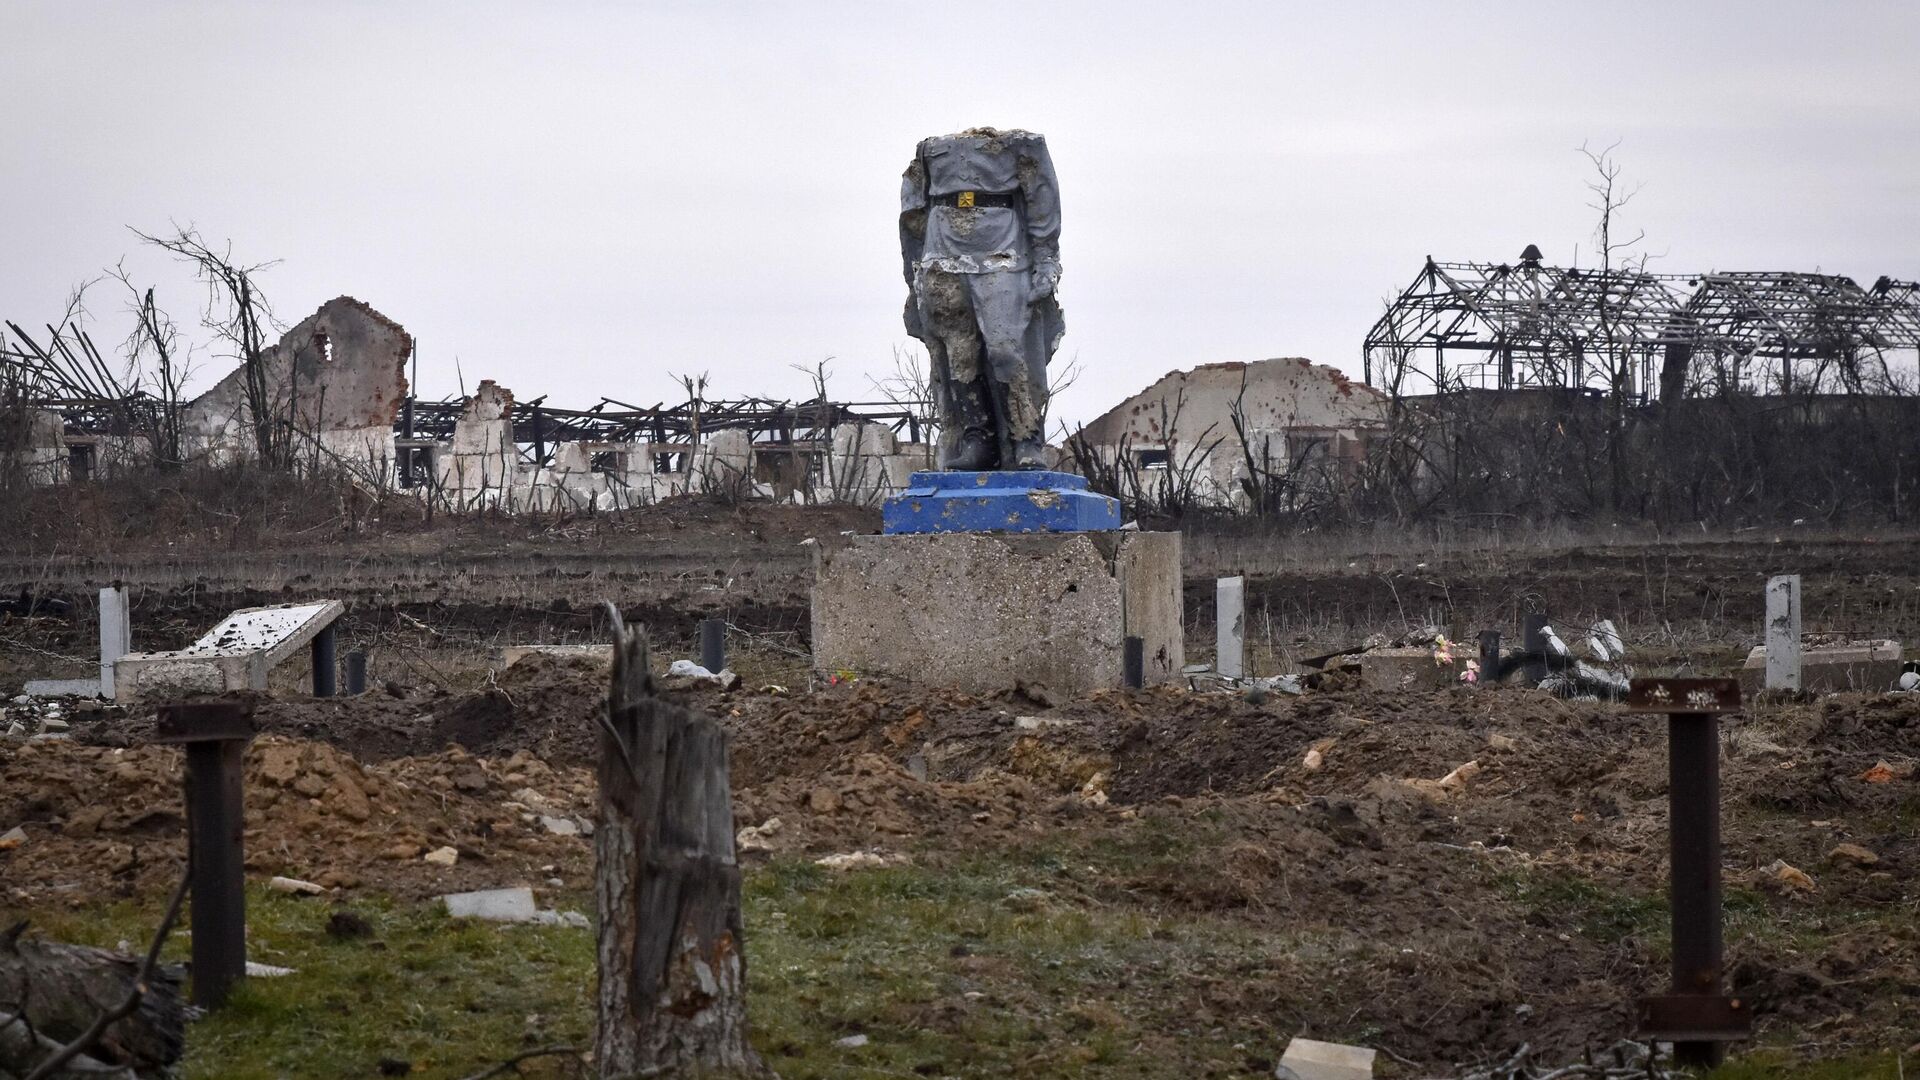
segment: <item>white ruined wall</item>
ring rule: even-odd
[[[25,414],[25,428],[18,449],[0,450],[0,466],[10,475],[16,475],[29,484],[37,486],[64,483],[68,479],[67,454],[63,420],[58,413],[44,410],[28,410]],[[12,442],[13,432],[8,432],[8,441]]]
[[[344,295],[326,303],[261,353],[266,396],[277,420],[291,419],[296,434],[293,451],[297,463],[343,463],[358,472],[387,479],[395,456],[392,427],[408,388],[404,367],[412,353],[413,341],[401,326],[360,301]],[[181,409],[183,454],[189,459],[219,464],[250,459],[256,450],[245,367],[241,365]]]
[[[1315,476],[1342,476],[1364,458],[1366,436],[1385,427],[1388,399],[1379,391],[1353,381],[1337,370],[1294,357],[1247,363],[1212,364],[1170,374],[1085,426],[1079,434],[1109,463],[1124,449],[1135,460],[1143,487],[1161,475],[1146,464],[1163,455],[1171,471],[1192,467],[1199,498],[1226,506],[1246,499],[1240,482],[1247,476],[1246,451],[1238,437],[1231,413],[1239,401],[1255,460],[1266,459],[1268,472],[1284,471],[1292,460],[1302,460]]]
[[[529,479],[523,478],[519,452],[513,440],[511,413],[513,395],[490,380],[483,381],[465,404],[449,446],[436,455],[436,486],[440,497],[455,509],[476,509],[500,506],[511,511],[524,499],[515,492],[529,487]]]

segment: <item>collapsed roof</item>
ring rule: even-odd
[[[1405,394],[1468,388],[1513,389],[1536,387],[1613,390],[1636,400],[1689,392],[1709,383],[1765,392],[1796,390],[1890,392],[1911,376],[1920,352],[1920,283],[1881,278],[1868,290],[1844,276],[1793,272],[1720,272],[1691,275],[1650,273],[1637,266],[1601,270],[1544,266],[1531,244],[1517,264],[1443,263],[1430,259],[1370,330],[1363,343],[1366,382]]]

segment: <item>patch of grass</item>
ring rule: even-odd
[[[1663,954],[1668,947],[1669,927],[1667,902],[1663,893],[1647,895],[1607,886],[1585,878],[1517,868],[1501,871],[1494,880],[1504,894],[1529,913],[1541,916],[1558,926],[1566,926],[1595,941],[1610,945],[1631,937],[1640,940],[1655,954]]]
[[[1900,1080],[1905,1074],[1903,1064],[1895,1053],[1889,1052],[1817,1062],[1800,1062],[1781,1051],[1762,1049],[1741,1056],[1709,1074],[1707,1080]]]
[[[397,905],[380,898],[358,897],[347,906],[375,928],[369,938],[336,940],[325,933],[331,909],[325,902],[254,888],[248,895],[249,959],[295,969],[293,976],[248,979],[226,1006],[190,1027],[185,1073],[188,1080],[276,1080],[283,1077],[373,1076],[382,1057],[412,1062],[419,1077],[459,1077],[533,1046],[560,1043],[585,1046],[591,1031],[594,959],[594,936],[578,929],[490,925],[449,919],[433,904]],[[83,911],[32,912],[35,929],[49,937],[110,948],[123,940],[142,950],[158,917],[156,905],[122,903]],[[190,946],[186,933],[177,932],[166,949],[168,961],[185,961]]]

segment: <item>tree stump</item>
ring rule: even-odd
[[[107,950],[21,937],[24,922],[0,933],[0,1077],[28,1074],[43,1056],[87,1030],[96,1018],[124,998],[140,972],[140,959]],[[134,1012],[110,1024],[86,1054],[86,1061],[103,1067],[126,1066],[118,1075],[159,1076],[167,1072],[184,1050],[185,1018],[181,970],[176,966],[157,967],[146,981],[146,991]],[[64,1069],[57,1076],[73,1075]]]
[[[657,697],[643,632],[626,628],[613,611],[615,647],[606,721],[600,731],[598,824],[595,833],[599,984],[595,1059],[601,1080],[668,1074],[772,1076],[748,1043],[739,869],[735,859],[726,733],[714,719]]]

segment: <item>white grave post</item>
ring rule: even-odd
[[[130,610],[126,588],[116,585],[99,590],[100,694],[109,700],[115,697],[114,667],[117,660],[131,651]]]
[[[1765,643],[1766,653],[1765,686],[1769,689],[1799,691],[1802,685],[1801,642],[1801,580],[1799,575],[1783,575],[1771,578],[1767,584],[1765,594],[1766,603]]]
[[[1216,595],[1216,623],[1217,641],[1215,670],[1220,675],[1236,679],[1244,678],[1246,674],[1244,628],[1245,624],[1245,579],[1242,575],[1217,579]]]

